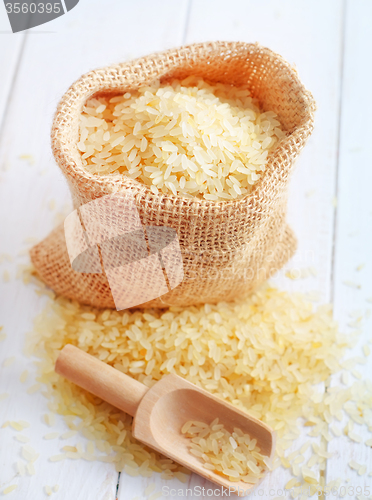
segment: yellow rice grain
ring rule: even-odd
[[[109,364],[150,387],[168,373],[175,373],[259,418],[277,430],[277,453],[281,463],[305,482],[300,464],[305,463],[309,469],[316,463],[320,470],[326,466],[325,448],[314,449],[311,457],[293,463],[299,455],[294,456],[292,464],[288,457],[292,452],[291,447],[301,433],[322,436],[327,440],[333,438],[326,429],[336,429],[334,424],[348,414],[352,420],[365,419],[359,414],[372,406],[372,386],[361,380],[352,381],[351,385],[328,389],[324,392],[318,386],[332,375],[354,369],[355,361],[348,361],[346,369],[343,359],[348,347],[355,343],[355,335],[339,333],[329,305],[315,306],[301,294],[290,294],[265,285],[245,301],[181,308],[173,307],[165,310],[125,311],[96,310],[59,297],[49,302],[46,309],[36,320],[34,331],[28,337],[28,352],[40,358],[38,379],[51,399],[48,405],[52,413],[61,413],[70,430],[66,434],[70,437],[77,433],[85,434],[95,445],[97,457],[89,452],[74,453],[74,457],[81,457],[114,463],[116,470],[149,477],[153,471],[161,472],[163,478],[174,477],[176,473],[186,474],[187,470],[171,461],[164,463],[161,455],[151,452],[133,439],[131,431],[131,418],[55,374],[54,364],[60,350],[68,341],[99,358],[104,344]],[[56,460],[66,459],[66,455],[61,453]],[[176,358],[171,367],[167,361]],[[124,439],[118,446],[119,435]],[[299,418],[307,423],[302,427]],[[220,371],[216,377],[216,365]]]
[[[3,495],[6,495],[10,493],[16,489],[17,487],[17,485],[10,485],[10,486],[4,489],[3,491]]]

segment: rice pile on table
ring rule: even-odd
[[[250,192],[253,185],[257,182],[265,168],[269,152],[284,134],[274,112],[261,112],[247,89],[224,84],[210,84],[202,79],[191,76],[184,80],[165,84],[156,83],[115,97],[95,97],[88,100],[80,117],[80,138],[78,144],[84,167],[90,172],[97,175],[122,174],[146,184],[154,194],[163,193],[213,200],[229,200],[242,197]]]
[[[235,428],[231,434],[222,424],[217,417],[209,425],[204,422],[194,421],[187,421],[180,431],[191,440],[190,448],[190,452],[201,460],[205,468],[224,476],[232,482],[237,481],[242,481],[246,483],[255,484],[263,477],[269,462],[269,457],[261,454],[260,449],[257,445],[257,440],[246,434],[240,428]]]
[[[367,357],[357,357],[341,362],[346,349],[354,344],[355,336],[341,334],[332,316],[332,308],[327,304],[316,308],[300,294],[290,294],[265,285],[244,302],[224,303],[183,308],[173,307],[165,311],[157,310],[133,311],[95,310],[60,297],[49,303],[46,309],[36,320],[34,331],[28,337],[28,352],[39,357],[37,381],[45,385],[51,411],[63,415],[71,433],[81,432],[89,441],[85,449],[81,443],[76,446],[76,451],[61,452],[52,459],[78,458],[112,462],[118,471],[125,470],[128,474],[149,476],[156,470],[165,478],[177,477],[185,481],[184,468],[135,441],[131,433],[131,418],[54,373],[54,364],[61,348],[69,342],[149,386],[169,373],[175,373],[259,418],[277,431],[276,457],[272,469],[282,465],[290,470],[295,477],[288,487],[306,484],[316,489],[325,487],[324,477],[317,474],[326,467],[326,459],[331,456],[327,451],[327,442],[343,432],[356,439],[353,425],[365,424],[372,430],[372,382],[360,380],[348,387],[336,386],[323,391],[316,384],[329,381],[330,375],[366,362]],[[321,436],[322,440],[317,443],[307,442],[294,452],[289,451],[298,437],[307,431],[308,436]],[[346,416],[348,420],[347,426],[342,432],[338,423]]]

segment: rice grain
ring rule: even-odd
[[[10,493],[16,489],[17,487],[17,485],[12,485],[8,487],[3,490],[3,495],[6,495]]]
[[[117,470],[148,477],[156,470],[165,478],[175,477],[176,473],[187,474],[187,470],[136,442],[131,433],[131,418],[55,374],[53,366],[60,350],[67,342],[76,345],[99,358],[105,353],[105,362],[150,387],[171,370],[179,375],[255,416],[277,430],[276,467],[280,463],[298,477],[295,481],[313,481],[302,467],[324,469],[328,454],[325,443],[302,448],[294,454],[290,448],[302,432],[331,439],[328,426],[336,436],[339,430],[335,424],[347,415],[351,420],[358,419],[372,427],[369,417],[372,404],[372,384],[361,380],[352,381],[350,386],[329,387],[325,393],[316,386],[335,373],[341,373],[353,368],[363,357],[350,358],[347,369],[343,360],[348,346],[353,346],[358,333],[345,335],[338,330],[329,305],[315,306],[301,294],[290,294],[265,285],[247,300],[182,308],[172,307],[166,310],[100,311],[60,297],[52,300],[36,321],[34,332],[28,336],[28,351],[40,358],[38,378],[50,397],[49,408],[52,413],[62,413],[69,431],[60,437],[67,438],[81,433],[94,443],[95,454],[91,448],[83,453],[68,452],[75,458],[112,462]],[[217,440],[221,429],[214,421],[211,445],[213,453],[218,453]],[[235,476],[240,468],[227,462],[222,469]],[[200,434],[206,430],[200,421],[197,425],[182,426],[185,432],[195,427]],[[195,447],[195,451],[204,462],[207,455]],[[55,461],[65,459],[66,453],[50,458]],[[352,425],[348,422],[347,433],[355,434]],[[303,429],[299,423],[300,416],[306,422]],[[136,373],[129,371],[134,365]],[[310,457],[304,455],[310,451]]]
[[[80,139],[78,145],[84,167],[95,175],[124,175],[148,185],[155,194],[160,192],[219,201],[239,198],[249,193],[265,169],[269,152],[283,135],[274,112],[261,112],[247,89],[219,83],[209,83],[198,77],[189,77],[184,80],[165,84],[154,82],[153,86],[145,86],[133,91],[130,96],[96,97],[87,100],[80,118]]]

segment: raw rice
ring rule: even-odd
[[[22,420],[19,420],[18,423],[24,428],[28,428],[30,427],[30,423],[26,421]]]
[[[3,495],[6,495],[10,493],[16,489],[17,487],[17,485],[12,485],[8,487],[3,490]]]
[[[152,493],[149,497],[148,500],[156,500],[162,496],[162,492],[154,492],[156,493]]]
[[[10,421],[9,423],[12,428],[17,431],[21,431],[24,429],[29,427],[31,425],[27,422],[22,420],[18,421]]]
[[[357,289],[361,289],[361,285],[350,280],[344,280],[342,283],[347,286],[351,288]]]
[[[20,381],[21,383],[25,383],[28,377],[28,370],[24,370],[20,376]]]
[[[49,458],[49,459],[51,462],[55,462],[63,460],[67,457],[66,456],[65,454],[57,454],[59,455],[55,455]]]
[[[52,494],[52,490],[50,486],[49,485],[45,485],[44,489],[46,494],[49,496],[53,495]]]
[[[61,439],[68,439],[77,435],[77,431],[75,430],[71,430],[73,431],[69,431],[61,435]]]
[[[30,462],[34,462],[39,456],[33,448],[29,445],[24,445],[22,448],[22,456],[26,461]]]
[[[15,361],[15,357],[13,356],[11,357],[9,357],[4,360],[2,365],[4,368],[7,367],[11,366]]]
[[[225,477],[232,481],[240,481],[253,484],[257,482],[262,477],[267,469],[264,460],[269,458],[261,454],[260,449],[257,445],[257,440],[252,438],[237,428],[231,433],[226,429],[223,424],[219,424],[219,419],[217,418],[209,425],[194,421],[190,421],[186,422],[181,431],[191,441],[190,448],[190,453],[196,456],[202,461],[205,468]]]
[[[14,261],[14,257],[10,254],[8,253],[3,253],[1,254],[0,255],[0,265],[3,261],[7,260],[10,264],[11,263]]]
[[[317,275],[317,270],[313,267],[307,267],[305,268],[296,268],[286,271],[285,276],[293,280],[304,279],[305,279],[312,276],[312,277],[316,277]]]
[[[26,436],[20,435],[16,435],[15,438],[17,440],[20,442],[26,443],[29,442],[30,439]]]
[[[36,471],[33,463],[31,462],[30,462],[26,464],[26,468],[29,475],[31,476],[36,474]]]
[[[32,394],[39,391],[41,388],[41,384],[39,383],[37,383],[28,388],[27,393],[28,394]]]
[[[272,469],[282,464],[297,478],[293,484],[305,484],[312,488],[325,488],[324,478],[316,476],[317,484],[309,469],[324,470],[328,454],[327,443],[332,437],[328,429],[337,429],[335,423],[347,417],[347,432],[354,432],[352,422],[359,420],[371,429],[372,386],[371,382],[358,380],[347,386],[328,387],[325,393],[317,384],[327,381],[332,374],[344,372],[367,358],[360,356],[342,361],[347,348],[355,345],[357,334],[340,334],[329,304],[315,308],[302,294],[282,292],[265,284],[246,301],[161,310],[129,311],[97,310],[60,297],[48,303],[46,310],[36,319],[34,331],[28,335],[28,352],[40,358],[38,378],[50,400],[49,411],[61,414],[71,432],[79,432],[95,445],[95,454],[91,449],[81,454],[68,452],[50,458],[51,461],[65,460],[67,456],[113,463],[116,469],[134,476],[150,477],[155,470],[165,479],[174,477],[185,478],[186,469],[135,441],[131,431],[131,418],[54,373],[54,364],[61,348],[70,342],[150,387],[168,373],[175,373],[245,410],[277,430],[276,457]],[[305,456],[306,449],[295,454],[289,450],[298,437],[303,434],[326,438],[311,447],[310,458]],[[124,436],[121,444],[117,445],[119,436]],[[301,427],[299,418],[304,419],[305,426]]]
[[[55,415],[52,413],[46,413],[48,414],[44,414],[44,419],[45,423],[49,426],[54,426],[55,424]]]
[[[44,434],[44,439],[49,440],[55,439],[59,437],[59,433],[57,432],[52,432],[54,433],[49,433],[45,435]]]
[[[249,193],[265,169],[269,152],[284,134],[274,112],[261,112],[247,89],[219,83],[208,83],[201,78],[191,76],[182,81],[163,84],[158,82],[115,97],[95,97],[88,100],[80,117],[80,138],[78,144],[84,167],[94,175],[116,175],[121,174],[146,184],[154,194],[163,193],[214,200],[226,200],[239,198]]]
[[[154,483],[150,483],[152,484],[149,484],[146,488],[144,492],[144,495],[147,496],[151,494],[155,490],[156,484]]]
[[[17,472],[21,475],[19,476],[24,476],[26,473],[26,469],[25,465],[21,460],[17,461],[16,466]]]
[[[18,422],[14,421],[10,421],[10,423],[9,423],[12,428],[17,431],[22,431],[24,427]]]
[[[365,474],[367,470],[367,467],[364,465],[362,465],[358,470],[358,475],[361,476]]]
[[[301,484],[294,478],[290,480],[286,483],[285,488],[286,489],[290,489],[294,487],[294,486],[298,486]]]
[[[359,464],[354,460],[353,460],[349,461],[349,463],[350,468],[351,468],[355,470],[359,470],[359,469],[361,466],[361,464]]]

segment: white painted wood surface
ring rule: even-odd
[[[290,290],[319,290],[323,301],[334,300],[336,316],[344,328],[351,319],[346,316],[350,310],[372,307],[365,299],[372,298],[371,261],[372,173],[368,148],[372,134],[369,88],[372,74],[370,65],[372,8],[370,0],[305,0],[301,2],[294,0],[184,0],[177,2],[171,0],[127,2],[95,0],[78,4],[70,13],[27,34],[11,35],[4,9],[0,11],[0,120],[2,124],[0,142],[0,251],[14,256],[13,262],[3,261],[0,273],[0,323],[8,337],[0,345],[0,393],[10,393],[10,397],[0,402],[0,428],[4,420],[28,420],[32,426],[21,433],[30,436],[30,444],[41,454],[36,463],[37,475],[18,478],[13,464],[20,456],[21,444],[14,439],[16,433],[8,428],[0,430],[0,492],[9,484],[18,484],[18,489],[8,498],[30,500],[47,497],[41,489],[46,485],[61,484],[60,490],[52,496],[58,499],[115,500],[118,475],[110,464],[66,461],[53,465],[47,458],[59,452],[61,446],[68,443],[57,440],[45,441],[42,437],[52,430],[43,423],[41,415],[47,412],[47,402],[43,396],[24,394],[32,379],[22,386],[18,378],[25,368],[33,371],[31,362],[22,355],[24,333],[31,328],[33,317],[43,308],[43,300],[16,278],[17,266],[25,257],[15,255],[31,245],[24,240],[30,237],[41,239],[55,225],[56,212],[69,211],[69,194],[63,178],[54,163],[49,147],[49,132],[53,113],[60,96],[75,79],[90,69],[181,44],[209,40],[228,40],[257,41],[280,53],[298,69],[300,76],[317,100],[316,129],[300,158],[291,184],[289,219],[299,239],[298,252],[285,269],[316,267],[318,276],[292,282],[281,272],[274,282]],[[327,480],[339,477],[350,478],[350,486],[372,486],[370,478],[361,478],[346,465],[351,457],[372,467],[371,454],[367,456],[365,447],[351,444],[346,439],[328,462],[325,473]],[[133,478],[121,473],[117,500],[143,499],[146,485],[155,482],[157,492],[164,486],[183,489],[209,485],[194,475],[186,486],[177,481],[163,481],[156,475],[150,479]],[[278,469],[263,482],[268,498],[274,498],[267,491],[282,489],[290,477],[286,470]],[[364,339],[356,350],[370,338],[370,322],[363,330]],[[15,364],[2,368],[3,359],[16,356]],[[346,280],[356,282],[362,288],[354,289],[342,284]],[[60,418],[54,428],[61,433],[67,429]],[[371,376],[371,365],[364,365],[362,374]],[[3,282],[3,271],[10,272],[10,282]],[[56,202],[56,210],[49,210],[51,200]],[[22,160],[19,155],[31,155]],[[337,196],[337,207],[332,201]]]
[[[334,239],[335,244],[334,269],[332,284],[335,314],[343,328],[347,329],[347,325],[361,318],[362,335],[351,355],[362,356],[362,346],[366,344],[371,347],[372,317],[368,317],[372,307],[372,199],[369,188],[372,182],[371,155],[369,150],[372,134],[372,122],[367,118],[372,112],[372,103],[366,99],[372,74],[371,64],[366,64],[364,54],[372,48],[372,34],[370,28],[372,17],[372,3],[364,0],[358,0],[354,2],[349,2],[346,7],[342,90],[337,197],[337,212]],[[362,443],[354,443],[344,437],[341,444],[330,442],[329,449],[335,456],[327,463],[327,476],[331,480],[337,477],[348,478],[347,495],[364,491],[372,493],[372,478],[365,475],[361,477],[346,464],[352,459],[361,464],[366,464],[368,473],[372,471],[372,451]],[[365,378],[372,379],[372,362],[369,358],[367,365],[354,367]],[[354,432],[362,436],[365,440],[369,438],[365,428],[355,425]],[[351,310],[357,314],[353,320],[349,315]],[[344,282],[350,282],[359,288],[347,286]],[[350,383],[358,379],[350,377]]]
[[[11,97],[11,91],[13,80],[24,42],[25,34],[23,33],[13,34],[10,27],[5,11],[0,14],[0,68],[2,68],[0,82],[0,127],[1,127],[6,111],[6,109]]]

